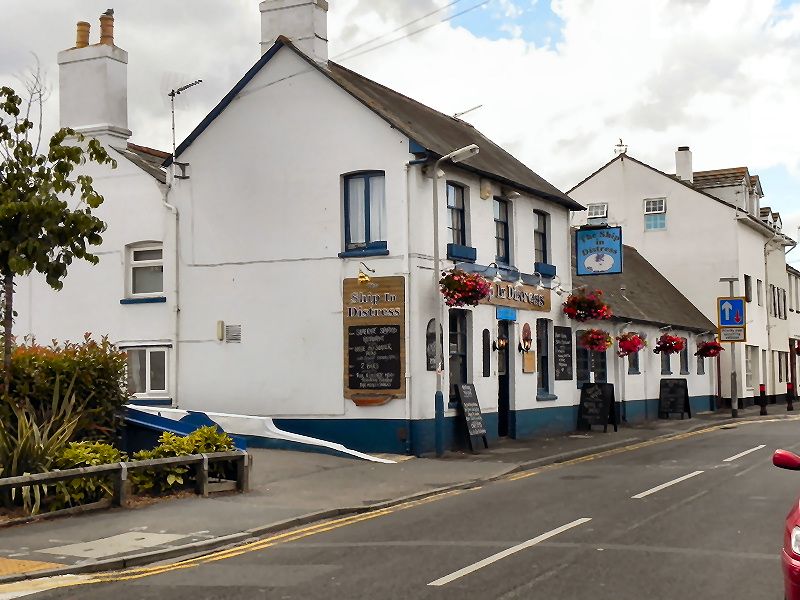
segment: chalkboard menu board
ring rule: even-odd
[[[554,370],[555,380],[569,380],[573,379],[573,360],[572,337],[572,329],[568,327],[555,326],[553,329],[554,343]]]
[[[607,383],[587,383],[582,386],[578,414],[578,428],[590,428],[594,425],[602,425],[605,433],[609,423],[613,424],[615,433],[618,429],[617,417],[615,405],[614,385]]]
[[[405,398],[405,281],[403,277],[374,277],[367,281],[346,278],[343,283],[343,378],[344,396],[359,405],[372,405],[383,404],[394,398]]]
[[[460,384],[456,386],[461,408],[461,413],[465,421],[471,447],[474,451],[475,447],[473,441],[473,437],[482,437],[484,446],[489,447],[486,438],[486,430],[474,385],[470,383]]]
[[[348,339],[349,388],[353,390],[378,390],[395,389],[400,387],[401,367],[400,358],[401,344],[400,327],[396,325],[385,325],[381,326],[349,326],[348,331]]]
[[[687,379],[674,378],[674,379],[660,379],[659,402],[659,418],[669,418],[669,415],[675,413],[680,414],[682,419],[685,412],[691,419],[691,410],[688,391]]]

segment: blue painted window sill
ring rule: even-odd
[[[166,303],[166,297],[162,296],[158,296],[156,297],[128,298],[124,298],[120,300],[120,304],[124,305],[133,304]]]
[[[559,398],[555,395],[550,393],[537,393],[536,400],[539,401],[554,401],[558,399]]]
[[[551,279],[556,276],[557,272],[556,266],[546,263],[534,262],[534,270],[539,273],[540,273],[543,278],[547,279]]]
[[[362,248],[355,248],[343,251],[338,254],[338,257],[342,258],[357,257],[382,256],[389,255],[387,244],[385,241],[379,241],[377,242],[373,242]]]
[[[447,257],[449,260],[475,263],[477,256],[477,250],[473,247],[457,244],[448,243],[447,248]]]
[[[141,398],[131,398],[128,403],[129,404],[139,406],[172,406],[172,398],[149,398],[143,397]]]

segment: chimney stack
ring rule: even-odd
[[[261,39],[261,54],[266,53],[280,35],[287,38],[300,50],[317,62],[327,62],[328,57],[327,42],[327,18],[328,4],[327,0],[264,0],[260,4],[262,34]]]
[[[676,165],[676,174],[679,179],[692,183],[693,178],[692,154],[689,147],[690,146],[680,146],[675,153]]]
[[[90,25],[88,22],[83,21],[79,21],[77,25],[76,48],[84,48],[89,45]]]
[[[111,46],[114,46],[114,24],[113,9],[110,9],[100,16],[100,23],[101,31],[100,44]]]
[[[127,101],[127,71],[128,53],[114,45],[113,29],[114,25],[113,9],[109,9],[100,18],[101,36],[100,43],[89,45],[90,24],[84,21],[77,23],[76,46],[58,53],[60,126],[72,128],[86,135],[106,139],[101,141],[122,146],[132,133],[128,128]]]

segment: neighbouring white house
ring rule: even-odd
[[[102,43],[89,46],[87,25],[81,22],[77,46],[61,53],[61,123],[98,138],[118,155],[119,168],[90,171],[105,201],[99,214],[109,223],[97,266],[73,264],[62,292],[53,292],[34,276],[21,284],[19,329],[44,340],[80,337],[85,332],[106,333],[129,353],[129,378],[136,403],[192,411],[269,417],[283,430],[341,443],[357,450],[422,454],[434,448],[437,375],[435,319],[440,309],[439,274],[434,272],[434,233],[445,271],[457,266],[491,281],[492,296],[476,306],[443,310],[444,447],[461,447],[465,442],[465,425],[457,412],[456,385],[473,383],[490,438],[521,438],[575,429],[582,355],[561,304],[572,289],[570,213],[584,208],[465,122],[441,113],[327,59],[326,0],[266,0],[261,3],[262,55],[171,155],[128,142],[125,71],[128,55],[113,43],[113,19],[104,18]],[[672,327],[692,339],[707,326],[686,306],[667,321],[632,312],[629,319],[655,337],[658,327]],[[658,395],[655,371],[643,386],[632,380],[625,398],[651,401]],[[704,399],[713,392],[699,373],[689,382],[692,397]],[[631,407],[631,417],[651,416],[646,403]],[[441,160],[459,149],[458,161]],[[624,384],[612,371],[605,380]],[[434,232],[433,206],[440,226]]]
[[[790,370],[789,380],[797,393],[798,371],[800,367],[797,356],[800,351],[800,271],[788,264],[786,267],[789,286],[789,308],[788,315],[790,340],[789,341],[789,372]]]
[[[622,152],[569,191],[569,195],[587,206],[586,213],[573,213],[573,225],[605,222],[623,227],[624,242],[633,246],[712,321],[717,322],[717,298],[729,295],[729,283],[719,281],[725,277],[737,277],[734,293],[746,297],[747,341],[737,344],[738,397],[748,404],[759,394],[759,384],[765,384],[767,395],[773,399],[784,396],[789,375],[789,326],[787,304],[788,279],[784,252],[796,243],[780,231],[780,217],[768,210],[768,218],[763,218],[760,203],[763,193],[759,179],[743,167],[710,171],[693,172],[691,150],[681,146],[676,153],[676,175],[667,174]],[[717,360],[718,396],[730,398],[730,354],[728,350]]]
[[[713,359],[695,355],[699,345],[714,339],[716,333],[714,324],[650,263],[634,247],[623,245],[623,272],[618,274],[573,276],[573,285],[600,290],[614,316],[607,322],[590,322],[573,326],[576,352],[576,388],[589,381],[613,383],[622,418],[630,423],[658,417],[661,382],[666,379],[685,379],[692,413],[715,409],[716,396]],[[628,333],[635,333],[646,340],[647,346],[638,352],[619,357],[618,344],[605,352],[590,351],[581,347],[578,342],[582,332],[590,328],[599,328],[615,337]],[[653,352],[659,337],[665,334],[683,339],[683,350],[675,354]]]

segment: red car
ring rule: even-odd
[[[784,578],[785,600],[800,600],[800,498],[794,502],[785,520],[784,542],[782,552],[782,563]],[[791,470],[800,470],[800,456],[785,450],[776,450],[773,456],[773,464],[778,467]]]

